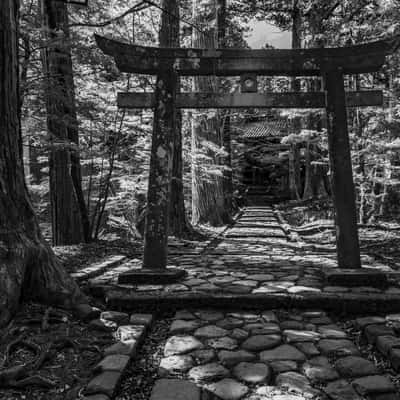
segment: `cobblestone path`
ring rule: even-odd
[[[358,346],[359,342],[372,345],[379,343],[379,349],[385,358],[400,360],[399,327],[400,315],[342,320],[331,317],[323,311],[297,311],[288,312],[283,310],[250,312],[246,311],[228,312],[206,309],[177,311],[171,326],[159,368],[159,377],[152,391],[151,400],[189,400],[212,399],[214,395],[223,400],[292,400],[315,399],[350,400],[399,400],[396,374],[391,369],[389,375],[381,366],[386,364],[373,362],[376,358],[366,346]]]
[[[116,285],[118,274],[133,268],[141,268],[141,258],[132,259],[90,280],[89,285],[95,293],[103,293],[111,307],[120,307],[130,301],[135,304],[142,298],[152,298],[171,300],[179,298],[202,298],[248,295],[261,296],[326,295],[332,298],[342,298],[346,295],[353,296],[387,295],[400,297],[400,289],[398,283],[398,274],[387,267],[377,263],[366,255],[362,255],[363,267],[373,266],[387,272],[391,280],[390,286],[383,289],[368,287],[332,287],[324,283],[322,273],[323,269],[337,268],[336,253],[331,250],[304,249],[299,243],[290,241],[278,219],[277,215],[271,207],[247,207],[243,212],[234,225],[225,231],[222,235],[196,254],[192,252],[171,255],[169,259],[170,265],[185,269],[188,273],[187,278],[177,284],[161,285]]]
[[[325,284],[323,270],[337,268],[336,255],[331,249],[306,248],[288,237],[280,216],[271,207],[247,207],[233,225],[218,237],[196,251],[170,254],[170,265],[187,270],[188,276],[179,283],[166,285],[117,285],[118,273],[142,266],[140,257],[126,261],[116,266],[104,268],[88,282],[91,290],[104,297],[110,310],[162,310],[165,305],[169,316],[172,309],[177,311],[170,325],[166,341],[155,343],[150,333],[149,341],[157,348],[155,364],[157,376],[151,373],[151,400],[293,400],[316,399],[339,400],[399,400],[400,342],[400,289],[397,272],[362,255],[363,265],[378,268],[386,272],[391,284],[387,287],[378,289],[373,287],[332,287]],[[119,326],[131,339],[130,331],[136,334],[137,326]],[[126,350],[124,342],[115,349],[117,359]],[[112,388],[112,394],[123,373],[119,371]],[[166,335],[167,320],[161,319]],[[349,309],[358,313],[354,318],[349,313]],[[143,356],[154,359],[154,353]],[[396,310],[389,315],[386,309]]]

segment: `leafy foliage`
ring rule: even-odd
[[[120,112],[116,106],[116,94],[120,91],[153,91],[154,79],[147,76],[128,76],[119,72],[110,58],[103,55],[94,42],[93,32],[138,44],[156,46],[161,12],[159,7],[143,6],[135,8],[139,2],[90,0],[87,8],[70,6],[71,47],[73,52],[74,75],[80,133],[80,152],[83,175],[83,183],[94,238],[107,234],[122,226],[128,237],[139,235],[136,225],[142,213],[147,183],[152,116],[150,110]],[[230,0],[227,47],[247,47],[246,39],[252,19],[266,20],[284,30],[291,29],[295,7],[301,11],[301,37],[303,47],[320,46],[340,46],[373,40],[397,33],[400,19],[398,2],[394,0],[347,0],[343,1],[289,0]],[[347,80],[347,89],[380,87],[384,89],[387,100],[384,108],[349,110],[349,124],[352,142],[354,173],[356,181],[361,221],[371,219],[396,211],[398,202],[400,130],[400,86],[399,55],[395,54],[380,73],[352,77]],[[24,152],[30,190],[42,222],[49,224],[47,160],[49,141],[46,125],[41,49],[52,44],[45,42],[38,14],[39,0],[23,0],[21,6],[20,63]],[[302,133],[296,137],[292,135],[286,138],[286,143],[305,144],[311,139],[322,152],[314,154],[312,162],[327,165],[326,151],[327,147],[324,131],[309,126],[306,121],[314,114],[313,119],[321,120],[321,114],[283,110],[278,115],[292,119],[299,116],[303,121]],[[191,113],[185,111],[183,120],[184,140],[184,178],[186,201],[190,203],[191,168],[190,135]],[[182,46],[191,46],[191,32],[200,28],[192,21],[190,0],[181,0]],[[285,78],[260,77],[261,87],[268,91],[290,91],[290,81]],[[230,114],[233,124],[255,114],[255,110]],[[222,83],[224,90],[238,91],[238,80],[230,78]],[[208,173],[223,174],[221,167],[207,165],[209,160],[202,160]],[[191,90],[191,78],[183,78],[182,91]],[[301,90],[309,90],[313,83],[308,79],[302,79]],[[210,149],[224,155],[223,150],[213,148],[214,143],[207,143]]]

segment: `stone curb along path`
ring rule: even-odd
[[[384,317],[378,316],[372,316],[363,318],[359,318],[354,321],[355,328],[359,330],[364,340],[375,348],[384,358],[388,359],[393,369],[398,373],[400,372],[400,314],[389,314]]]
[[[136,354],[139,346],[143,342],[145,335],[153,323],[153,314],[147,314],[135,313],[130,315],[126,313],[114,311],[107,311],[101,312],[93,308],[90,314],[88,313],[90,306],[82,306],[86,309],[77,310],[80,317],[87,320],[91,319],[88,326],[94,330],[106,332],[112,332],[116,340],[114,344],[104,349],[103,358],[93,369],[93,377],[86,386],[83,392],[85,396],[83,400],[109,400],[113,398],[115,394],[124,372]]]
[[[164,348],[164,356],[159,365],[159,379],[153,388],[150,400],[202,400],[206,399],[239,400],[294,400],[317,399],[346,400],[400,400],[398,389],[390,378],[372,362],[361,355],[360,350],[345,330],[323,311],[290,311],[280,310],[223,312],[217,310],[197,309],[177,312],[170,327],[169,336]],[[388,322],[398,322],[397,317],[388,317],[384,319],[357,319],[356,323],[368,334],[380,332],[379,338],[385,337],[394,332]],[[394,352],[400,349],[399,338],[392,339]]]

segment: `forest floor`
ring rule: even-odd
[[[101,360],[104,348],[112,344],[114,340],[110,333],[94,330],[88,323],[80,321],[72,314],[64,310],[48,308],[35,304],[25,304],[8,327],[0,332],[1,336],[0,351],[1,356],[0,379],[0,399],[15,400],[13,399],[30,400],[50,399],[55,400],[74,400],[79,397],[79,393],[91,376],[93,367]]]
[[[23,305],[9,326],[0,331],[0,400],[75,400],[84,397],[85,384],[89,381],[95,367],[102,359],[106,348],[116,343],[115,331],[106,327],[100,327],[88,320],[83,321],[74,314],[60,309],[52,308],[30,303]],[[142,248],[142,240],[119,239],[114,241],[101,240],[88,244],[52,247],[60,261],[71,274],[96,266],[102,266],[106,260],[124,256],[128,259],[136,258],[141,260]],[[194,232],[191,237],[184,240],[171,239],[169,245],[169,251],[173,253],[199,252],[225,228],[203,227]],[[97,298],[91,298],[91,304],[100,310],[106,310],[104,302]]]
[[[110,255],[124,255],[131,258],[141,257],[143,250],[143,242],[141,238],[136,238],[124,237],[124,230],[121,230],[120,235],[117,235],[118,239],[114,240],[100,240],[87,244],[83,244],[68,246],[58,246],[52,247],[60,261],[69,273],[73,273],[83,269],[96,262],[100,262]],[[190,236],[184,239],[170,238],[169,243],[169,253],[200,252],[211,240],[219,235],[226,227],[218,227],[202,226],[195,229]]]
[[[171,392],[189,389],[179,386],[183,381],[203,388],[197,396],[210,396],[211,391],[223,399],[279,400],[288,399],[323,398],[323,392],[335,400],[347,395],[359,400],[362,393],[370,399],[398,400],[399,380],[396,370],[400,365],[400,356],[378,342],[377,335],[391,336],[400,343],[400,315],[363,312],[358,315],[304,309],[296,310],[296,301],[290,301],[290,307],[264,307],[258,296],[296,296],[309,293],[316,295],[346,295],[375,296],[376,288],[349,289],[324,287],[318,272],[323,264],[332,267],[335,263],[333,231],[328,218],[300,219],[301,211],[283,207],[280,212],[290,223],[289,231],[271,208],[246,208],[240,215],[233,226],[216,230],[204,228],[200,235],[184,241],[172,240],[170,244],[170,263],[188,270],[189,276],[181,283],[174,285],[142,285],[119,287],[115,283],[115,276],[123,269],[140,266],[142,248],[140,241],[99,242],[87,245],[54,248],[57,254],[70,273],[75,274],[96,265],[95,274],[81,280],[83,289],[101,296],[92,298],[92,304],[102,310],[123,308],[123,301],[131,310],[149,312],[140,299],[171,302],[169,308],[151,308],[155,320],[136,356],[132,360],[113,394],[119,400],[158,400],[159,394],[165,395],[164,378],[175,379]],[[72,400],[84,398],[85,385],[97,373],[96,366],[102,359],[107,348],[119,341],[115,324],[107,328],[89,319],[84,323],[69,312],[26,303],[8,328],[0,332],[0,400],[18,400]],[[400,263],[399,245],[400,237],[395,225],[381,229],[370,227],[361,227],[361,244],[364,262],[384,270],[398,271]],[[211,304],[227,296],[239,300],[220,310],[216,307],[204,309],[200,305],[205,299]],[[116,255],[127,257],[108,269],[96,267]],[[184,299],[192,296],[200,304],[186,308]],[[400,290],[396,282],[387,290],[398,297]],[[255,296],[254,303],[244,304],[240,296]],[[379,396],[367,383],[372,380],[380,389]],[[365,324],[356,318],[373,315]],[[10,369],[18,379],[10,379]],[[94,292],[99,282],[102,290]]]
[[[334,249],[335,241],[335,231],[333,225],[332,205],[328,204],[324,204],[321,208],[321,202],[316,202],[301,206],[295,206],[290,202],[279,206],[280,209],[294,232],[298,233],[301,239],[306,243],[310,244],[329,245]],[[397,215],[392,218],[387,217],[383,220],[378,220],[371,224],[365,224],[359,225],[359,230],[360,248],[363,253],[372,257],[377,261],[387,265],[396,270],[400,270],[400,217]]]

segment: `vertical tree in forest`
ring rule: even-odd
[[[230,110],[222,111],[221,125],[222,143],[224,153],[223,164],[223,195],[225,204],[224,205],[225,210],[232,216],[233,209],[233,184],[232,161],[231,132],[231,123]],[[217,0],[217,15],[218,37],[218,48],[227,48],[227,0]]]
[[[172,165],[171,193],[170,200],[169,225],[169,230],[170,234],[179,237],[184,237],[188,235],[191,230],[190,224],[187,218],[184,199],[183,172],[183,148],[182,125],[182,113],[180,110],[176,110],[175,117],[176,118],[173,136],[174,144],[174,149]],[[179,18],[180,14],[179,7],[179,2],[177,2],[173,11],[174,18],[169,21],[175,26],[171,28],[172,37],[171,38],[171,47],[180,47],[180,29]],[[176,84],[178,92],[179,90],[180,80],[178,76]]]
[[[289,156],[289,188],[292,199],[300,199],[301,184],[300,171],[300,145],[297,143],[292,143]],[[298,0],[294,0],[290,14],[291,14],[292,24],[292,49],[297,49],[301,48],[301,38],[302,16],[300,6]],[[298,78],[293,78],[291,84],[291,89],[294,93],[300,91],[301,83]],[[293,120],[294,129],[297,134],[301,128],[301,117],[295,116]]]
[[[22,156],[22,142],[20,128],[20,110],[18,72],[18,18],[19,0],[1,0],[0,6],[0,151],[0,326],[4,325],[16,310],[22,298],[43,301],[56,305],[71,306],[79,301],[84,299],[78,287],[72,279],[57,262],[53,252],[42,236],[30,201],[25,183]]]
[[[169,231],[171,235],[181,238],[187,236],[192,231],[190,223],[187,217],[184,198],[183,171],[183,148],[182,125],[182,114],[180,110],[176,110],[176,123],[174,131],[174,148],[171,185],[170,205],[169,218]]]
[[[230,221],[229,211],[225,208],[224,189],[224,168],[221,161],[224,160],[222,144],[223,144],[223,137],[219,115],[216,110],[206,112],[198,112],[194,114],[192,124],[192,220],[193,224],[204,223],[209,223],[214,226],[224,225]],[[217,48],[219,32],[217,24],[218,18],[218,13],[215,0],[193,0],[193,19],[197,28],[193,29],[193,47],[213,49]],[[215,77],[195,77],[194,82],[194,92],[216,93],[219,89],[219,80]]]
[[[50,146],[49,161],[50,196],[53,238],[53,245],[74,244],[90,240],[90,231],[88,213],[83,194],[79,150],[79,138],[75,99],[75,91],[72,66],[67,4],[63,1],[41,0],[41,10],[42,24],[47,44],[43,56],[43,67],[45,75],[45,93],[47,112],[47,123]]]

